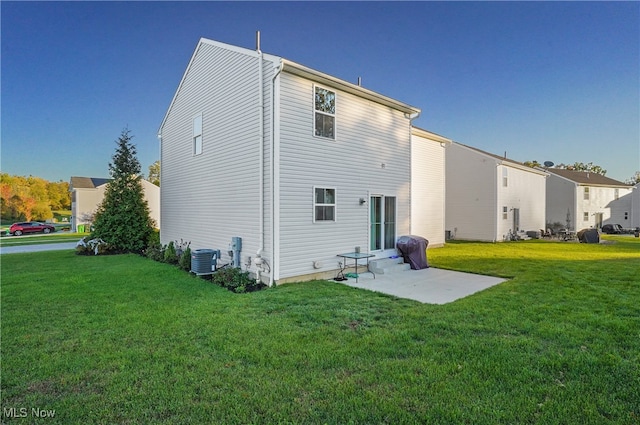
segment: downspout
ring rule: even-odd
[[[258,56],[258,80],[259,88],[258,92],[259,100],[258,104],[259,126],[259,199],[259,247],[256,253],[255,263],[257,267],[256,274],[256,282],[261,283],[262,261],[262,253],[264,249],[264,214],[265,210],[264,205],[264,123],[263,63],[263,55],[260,46],[260,32],[256,31],[256,49]]]
[[[269,268],[269,277],[268,286],[271,287],[274,285],[274,281],[273,277],[276,260],[275,243],[276,238],[275,227],[275,148],[274,150],[276,132],[275,128],[276,112],[276,96],[275,92],[276,80],[284,68],[284,64],[281,59],[279,66],[276,69],[271,84],[271,92],[272,96],[271,103],[271,126],[270,149],[270,199],[271,253],[271,264]]]

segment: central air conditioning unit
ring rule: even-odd
[[[206,275],[211,275],[215,270],[217,265],[217,261],[220,257],[220,250],[206,249],[198,249],[191,252],[191,272],[199,276]]]

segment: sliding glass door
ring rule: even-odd
[[[392,196],[374,195],[370,197],[370,251],[377,251],[395,248],[396,232],[396,197]]]

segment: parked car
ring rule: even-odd
[[[603,233],[610,234],[619,234],[623,233],[623,229],[621,225],[619,224],[607,224],[603,225],[601,230]]]
[[[47,234],[55,231],[55,227],[51,225],[43,223],[37,222],[19,222],[11,225],[9,232],[9,234],[17,236],[30,233],[43,233]]]

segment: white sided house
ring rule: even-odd
[[[632,199],[631,214],[631,227],[633,228],[640,227],[640,183],[637,183],[632,190],[632,194],[631,201]]]
[[[83,225],[88,226],[92,223],[94,215],[104,198],[105,191],[110,179],[104,178],[80,177],[74,176],[70,178],[69,190],[71,193],[72,214],[71,219],[71,228],[74,232],[78,231],[78,226]],[[157,186],[141,178],[141,181],[145,198],[148,204],[150,216],[155,222],[156,227],[160,227],[160,188]]]
[[[443,246],[445,242],[445,150],[452,144],[452,140],[420,128],[413,127],[412,131],[411,154],[411,234],[425,237],[429,242],[429,247]]]
[[[559,223],[573,231],[577,231],[587,228],[600,228],[605,224],[619,224],[624,228],[635,227],[632,222],[632,198],[633,186],[624,183],[593,172],[590,172],[551,168],[547,170],[550,174],[547,184],[547,208],[546,219],[549,224]]]
[[[455,142],[446,151],[446,230],[450,237],[457,239],[497,242],[508,240],[511,233],[522,237],[529,231],[539,231],[545,228],[545,180],[548,174],[544,171],[528,167],[521,163]]]
[[[419,109],[369,90],[280,57],[201,38],[195,50],[159,129],[162,168],[161,183],[162,244],[182,240],[191,242],[191,249],[220,249],[222,264],[231,262],[229,251],[232,238],[241,237],[241,267],[255,273],[268,284],[335,276],[340,259],[337,254],[354,252],[356,246],[379,257],[396,255],[395,244],[399,236],[417,232],[440,232],[435,224],[412,226],[412,144],[436,145],[441,152],[440,142],[412,140],[411,120],[420,114]],[[433,190],[441,197],[441,188]]]

